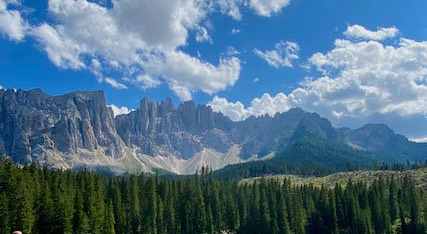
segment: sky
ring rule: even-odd
[[[359,127],[367,123],[385,123],[397,132],[419,141],[427,141],[427,13],[427,0],[399,1],[373,0],[328,0],[320,1],[298,0],[89,0],[0,0],[0,89],[27,89],[40,88],[53,96],[80,90],[103,90],[108,103],[118,115],[137,108],[143,96],[158,102],[170,96],[175,104],[189,100],[210,105],[213,110],[222,112],[237,122],[250,116],[271,115],[297,107],[317,113],[329,119],[335,127]]]

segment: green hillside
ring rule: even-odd
[[[261,178],[272,179],[280,181],[288,180],[294,185],[313,185],[317,187],[326,186],[324,187],[333,188],[337,183],[341,185],[345,185],[350,179],[354,182],[366,182],[370,184],[375,180],[381,177],[385,179],[394,177],[395,178],[409,176],[415,181],[417,187],[421,187],[425,190],[427,190],[427,168],[420,168],[422,169],[405,170],[401,171],[383,170],[368,170],[360,171],[344,172],[340,172],[332,174],[325,176],[313,176],[283,175],[276,175],[243,179],[240,183],[253,183],[253,181],[260,180]]]

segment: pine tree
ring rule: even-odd
[[[55,224],[51,221],[53,220],[54,208],[54,204],[51,195],[51,191],[46,181],[41,192],[38,200],[40,201],[38,209],[38,232],[47,234],[51,233],[53,234],[54,232],[53,228],[52,228]]]
[[[141,191],[140,189],[141,197],[141,202],[143,206],[143,222],[144,226],[143,229],[144,233],[156,234],[157,232],[157,215],[158,207],[157,209],[158,204],[157,197],[157,188],[156,181],[152,179],[147,179],[144,183],[143,181],[144,186],[141,186]]]
[[[164,211],[165,217],[166,229],[166,233],[178,233],[178,231],[176,223],[176,211],[175,206],[176,202],[174,198],[175,197],[176,189],[173,188],[172,182],[168,182],[166,183],[165,184],[165,198],[166,202],[165,207],[165,213]]]
[[[108,197],[112,203],[113,212],[115,220],[114,227],[115,231],[118,233],[125,233],[126,231],[126,219],[127,219],[121,194],[118,181],[115,177],[109,179],[109,193]]]
[[[284,234],[288,234],[290,233],[290,229],[288,219],[287,201],[285,199],[283,192],[284,194],[284,192],[282,188],[279,188],[277,196],[278,198],[278,219],[279,233]]]
[[[103,226],[102,233],[107,234],[115,234],[115,219],[113,209],[113,203],[111,199],[110,199],[106,207],[105,211],[105,215],[104,219],[105,221]]]
[[[237,190],[238,189],[230,186],[230,188],[224,190],[223,195],[222,193],[223,203],[224,205],[222,210],[223,210],[224,215],[223,215],[225,226],[225,230],[227,230],[231,232],[233,232],[239,228],[240,224],[240,220],[238,208],[236,202],[235,196],[233,195],[233,191]]]
[[[84,233],[89,233],[91,229],[88,216],[84,209],[84,205],[83,190],[82,185],[81,185],[77,188],[75,192],[76,194],[74,200],[74,204],[73,225],[73,233],[83,234]],[[83,178],[79,174],[79,179],[80,183],[82,182]]]
[[[264,233],[266,234],[271,233],[271,217],[270,210],[268,204],[266,192],[263,188],[260,192],[260,196],[259,213],[260,214],[259,219],[260,229],[260,233]]]
[[[163,202],[160,196],[158,196],[157,201],[158,201],[157,208],[157,218],[156,222],[157,226],[157,233],[161,234],[165,234],[167,233],[165,221],[164,217],[167,215],[164,212],[164,207]]]
[[[126,224],[124,229],[126,233],[136,233],[141,232],[141,212],[140,207],[141,209],[140,203],[139,188],[137,180],[135,175],[129,175],[131,176],[126,176],[122,178],[121,184],[122,190],[122,198],[123,206],[126,216]]]
[[[5,192],[2,192],[0,195],[0,233],[8,233],[12,232],[10,230],[11,228],[9,224],[10,223],[9,216],[9,199]]]
[[[398,217],[399,212],[398,208],[397,199],[397,183],[395,179],[393,177],[390,182],[389,180],[389,198],[388,200],[390,209],[389,214],[390,212],[390,218],[392,223],[394,223]]]

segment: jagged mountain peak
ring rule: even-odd
[[[81,149],[90,150],[98,150],[104,154],[114,157],[120,156],[123,145],[116,132],[113,114],[106,106],[104,96],[102,91],[79,91],[57,96],[51,96],[38,89],[34,89],[29,91],[20,90],[12,91],[7,91],[0,99],[0,150],[17,158],[19,162],[44,160],[43,157],[39,157],[49,150],[59,154],[72,154],[77,152]]]
[[[410,159],[412,154],[418,159],[425,157],[424,150],[427,146],[409,142],[405,137],[396,134],[384,124],[370,124],[358,129],[335,129],[328,120],[315,113],[307,112],[299,108],[292,108],[286,112],[249,118],[235,123],[219,112],[214,112],[210,106],[196,103],[191,101],[181,103],[175,108],[170,97],[158,103],[146,97],[141,100],[139,108],[127,114],[114,117],[111,108],[107,107],[103,91],[79,91],[57,96],[51,96],[39,89],[29,90],[0,90],[0,152],[10,155],[18,162],[23,163],[33,161],[44,164],[67,168],[80,167],[84,164],[111,165],[125,171],[130,165],[146,170],[158,167],[180,173],[189,173],[196,170],[197,165],[214,163],[216,170],[230,163],[255,159],[281,152],[296,152],[299,148],[296,144],[309,142],[313,143],[320,142],[332,153],[337,145],[353,146],[353,148],[374,151],[390,148],[399,153],[403,160]],[[309,156],[316,151],[306,151],[306,156]],[[282,151],[292,146],[292,151]],[[344,147],[344,152],[350,152]]]

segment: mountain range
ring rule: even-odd
[[[9,156],[17,163],[24,164],[33,162],[39,165],[45,165],[52,168],[71,169],[87,168],[93,170],[106,170],[116,173],[163,170],[178,174],[191,174],[203,166],[208,166],[215,170],[220,169],[228,165],[248,162],[267,161],[272,164],[293,165],[315,165],[330,168],[339,168],[350,164],[359,165],[366,165],[378,162],[415,162],[427,160],[427,144],[409,141],[406,137],[395,133],[384,124],[368,124],[358,129],[334,128],[329,121],[315,113],[307,112],[297,108],[271,116],[252,117],[235,123],[221,113],[212,111],[209,106],[197,104],[191,101],[184,102],[175,107],[170,98],[159,103],[146,98],[141,99],[139,108],[127,114],[114,116],[112,109],[108,107],[102,91],[78,91],[63,95],[51,96],[38,89],[26,91],[18,89],[0,89],[0,154]]]

